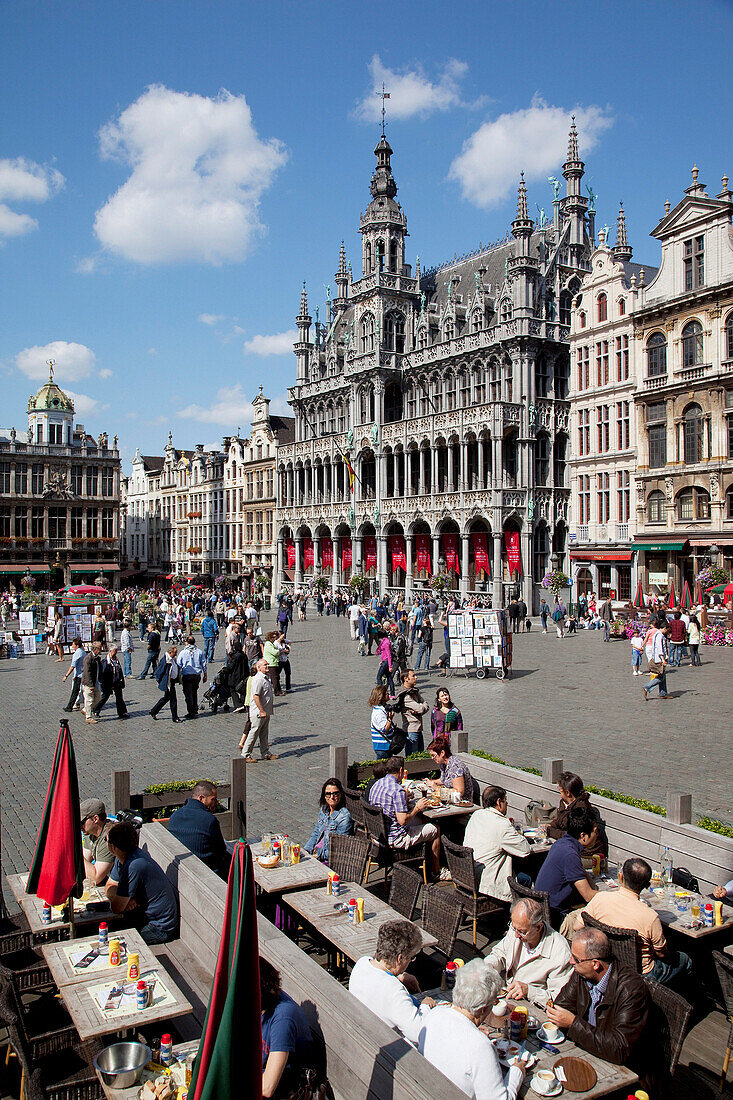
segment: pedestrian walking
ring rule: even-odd
[[[558,638],[560,639],[564,638],[564,633],[566,610],[565,605],[555,596],[555,605],[552,614],[552,618],[555,624]]]
[[[644,675],[641,666],[644,643],[638,627],[635,627],[630,641],[632,657],[632,676]]]
[[[57,655],[57,662],[62,662],[64,658],[63,642],[64,628],[63,616],[60,612],[56,612],[55,617],[53,633],[53,647]]]
[[[417,659],[415,663],[415,672],[420,671],[422,660],[425,656],[425,671],[429,671],[433,640],[433,627],[431,618],[428,614],[424,618],[418,632],[418,640]]]
[[[208,663],[213,662],[216,640],[219,634],[219,628],[211,610],[207,610],[206,614],[202,620],[201,631],[204,642],[204,654]]]
[[[547,621],[550,616],[550,608],[543,596],[541,600],[539,612],[542,625],[542,633],[547,635]]]
[[[159,661],[161,644],[161,635],[153,624],[149,623],[146,629],[147,649],[147,657],[146,662],[141,674],[137,677],[140,681],[145,679],[150,668],[151,670],[151,678],[153,677]]]
[[[118,647],[113,643],[101,667],[100,678],[101,696],[93,711],[94,717],[99,718],[102,709],[110,696],[114,693],[118,719],[126,719],[130,717],[122,694],[125,684],[124,673],[118,657]]]
[[[259,740],[261,759],[265,760],[278,759],[277,754],[271,753],[269,745],[269,727],[274,705],[274,692],[272,684],[268,676],[269,668],[266,660],[262,658],[257,664],[257,671],[251,682],[251,699],[249,715],[251,726],[241,753],[247,763],[254,763],[255,759],[252,755],[255,741]]]
[[[93,713],[101,697],[101,692],[99,688],[101,643],[95,641],[84,659],[82,669],[82,689],[84,704],[84,710],[87,723],[92,724],[98,722]]]
[[[642,688],[645,701],[647,701],[651,690],[658,687],[660,700],[669,698],[667,687],[666,672],[668,661],[667,635],[670,628],[665,623],[662,627],[656,630],[651,640],[651,656],[648,663],[650,682]]]
[[[156,668],[154,676],[163,695],[148,713],[155,721],[158,714],[165,704],[169,702],[171,719],[175,724],[183,720],[178,718],[176,688],[181,683],[180,669],[177,659],[177,646],[171,645]]]
[[[701,633],[700,624],[696,616],[692,615],[690,618],[690,622],[688,630],[688,642],[690,650],[692,666],[700,666],[701,662],[699,654],[699,648],[701,640]]]
[[[183,692],[187,707],[186,720],[195,720],[198,716],[198,689],[202,679],[205,684],[207,680],[207,663],[202,650],[197,647],[193,635],[188,635],[185,646],[181,653],[178,662],[180,669]]]
[[[379,685],[386,681],[390,694],[394,695],[395,689],[393,675],[393,666],[392,649],[390,639],[387,635],[384,635],[379,642],[377,648],[377,654],[380,660],[376,677],[376,684]]]
[[[119,647],[123,662],[123,673],[126,678],[132,676],[132,655],[134,648],[131,631],[130,630],[131,624],[130,620],[126,619],[123,622],[123,628],[121,634]]]
[[[81,637],[77,636],[72,639],[72,653],[70,666],[63,678],[64,683],[69,675],[73,675],[71,692],[68,703],[64,709],[65,712],[70,713],[76,704],[81,702],[82,674],[84,658],[86,654],[83,648]]]

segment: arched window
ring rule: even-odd
[[[485,371],[482,365],[476,365],[473,371],[473,404],[484,404],[486,401],[486,376]]]
[[[365,274],[369,274],[372,270],[373,263],[372,256],[372,247],[371,242],[367,241],[365,244],[364,260]]]
[[[471,376],[468,371],[464,370],[459,374],[459,388],[460,392],[459,403],[461,407],[468,407],[471,403]]]
[[[360,422],[363,424],[368,423],[374,419],[374,394],[371,386],[363,386],[360,392]]]
[[[662,523],[666,522],[666,499],[663,492],[659,491],[653,491],[647,498],[648,523]]]
[[[733,519],[733,485],[726,491],[727,519]]]
[[[452,340],[454,336],[454,323],[452,318],[447,318],[444,323],[443,330],[443,340],[446,341]]]
[[[497,402],[501,400],[501,372],[498,360],[492,359],[489,365],[490,401]]]
[[[500,319],[503,324],[511,320],[512,314],[512,304],[510,298],[504,298],[501,303],[500,310]]]
[[[475,310],[472,316],[472,328],[473,332],[478,332],[482,330],[483,324],[482,314],[481,314],[480,310]]]
[[[456,407],[456,379],[453,374],[449,373],[445,376],[444,390],[446,411],[453,411]]]
[[[607,295],[602,292],[597,296],[597,318],[599,323],[607,320],[608,309],[607,304]]]
[[[374,316],[370,313],[366,313],[362,319],[361,324],[361,349],[362,353],[374,352]]]
[[[418,348],[422,349],[426,348],[427,344],[428,338],[427,326],[424,325],[420,327],[418,334]]]
[[[618,306],[619,316],[626,316],[626,301],[624,297],[618,298]]]
[[[378,240],[376,246],[377,267],[380,272],[384,272],[385,256],[385,248],[383,240]]]
[[[566,326],[570,326],[571,320],[572,297],[569,291],[567,290],[561,292],[559,299],[559,324]]]
[[[683,417],[684,462],[688,465],[697,463],[703,460],[703,429],[702,408],[694,402],[685,409]]]
[[[386,350],[399,353],[403,353],[405,349],[405,321],[404,316],[400,313],[394,311],[387,314],[385,330],[386,342]]]
[[[548,397],[550,385],[550,375],[547,357],[542,353],[536,360],[535,370],[536,394],[538,398]]]
[[[398,247],[396,239],[392,239],[390,242],[389,257],[389,270],[395,273],[397,272],[398,256]]]
[[[655,332],[649,338],[647,342],[647,371],[649,377],[665,375],[667,370],[667,344],[665,336],[660,332]]]
[[[408,383],[405,389],[405,415],[407,419],[411,419],[415,417],[416,413],[416,396],[414,384]]]
[[[547,486],[549,475],[549,437],[546,433],[542,432],[537,435],[535,443],[535,484],[538,486]]]
[[[702,326],[699,321],[694,320],[687,323],[682,330],[682,348],[683,368],[701,365],[703,361],[703,345]]]
[[[580,327],[584,329],[586,327],[587,321],[586,315],[585,311],[581,311],[579,315]]]
[[[710,520],[710,495],[706,490],[695,487],[689,487],[682,490],[677,496],[677,513],[679,521]]]
[[[725,327],[726,347],[726,359],[733,359],[733,312],[727,318]]]

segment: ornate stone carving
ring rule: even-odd
[[[672,503],[674,496],[674,486],[673,479],[669,477],[665,479],[665,491],[668,502]]]
[[[636,479],[635,483],[636,489],[637,499],[637,503],[643,503],[645,496],[645,490],[644,481],[641,479]]]
[[[710,473],[710,489],[711,497],[716,500],[719,500],[720,496],[720,483],[718,473]]]

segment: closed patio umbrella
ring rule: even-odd
[[[698,607],[704,603],[701,583],[698,581],[696,585],[695,598],[695,603]]]
[[[252,856],[249,846],[237,841],[231,862],[222,934],[213,985],[197,1056],[188,1093],[190,1100],[232,1100],[236,1096],[262,1100],[262,1047],[257,920]]]
[[[36,895],[46,903],[55,906],[61,905],[70,897],[80,897],[83,891],[84,869],[81,838],[81,825],[77,770],[73,745],[67,719],[62,719],[60,726],[46,799],[25,892]],[[70,905],[70,919],[73,928],[73,913]]]
[[[645,605],[643,593],[641,580],[638,581],[636,594],[634,598],[632,606],[640,609],[644,609]]]
[[[685,580],[680,601],[680,609],[691,609],[693,605],[692,601],[692,597],[688,582]]]
[[[674,609],[677,607],[674,583],[672,583],[671,586],[669,599],[668,604],[669,609]]]

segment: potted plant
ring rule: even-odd
[[[730,580],[729,572],[720,566],[710,565],[701,570],[696,576],[695,580],[701,587],[704,593],[709,588],[720,585],[727,585]]]
[[[353,573],[349,579],[348,584],[354,594],[358,593],[361,594],[368,584],[368,578],[362,573]]]
[[[542,588],[549,589],[553,594],[553,596],[558,596],[561,590],[570,587],[570,580],[562,569],[556,568],[547,572],[542,579],[541,584]]]

